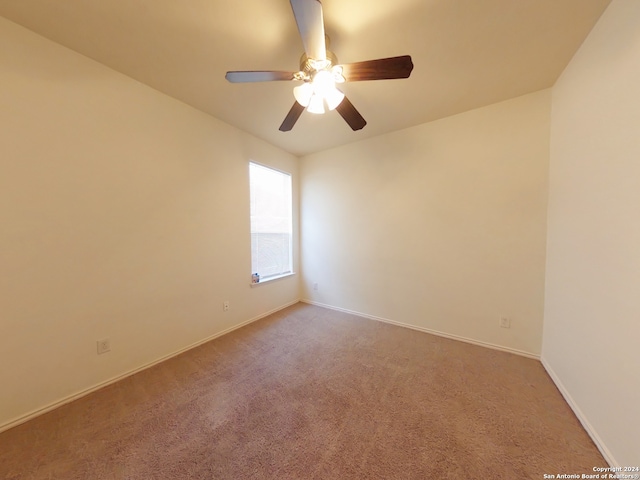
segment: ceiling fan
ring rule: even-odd
[[[353,105],[335,85],[339,83],[357,81],[408,78],[413,68],[411,57],[407,55],[339,65],[336,56],[327,49],[328,40],[325,35],[321,0],[290,0],[291,6],[304,47],[305,52],[301,58],[299,72],[273,71],[227,71],[225,78],[232,83],[276,81],[302,81],[302,84],[294,88],[294,96],[296,100],[280,127],[280,131],[290,131],[304,110],[318,114],[325,113],[325,108],[337,111],[354,131],[362,129],[366,125],[366,121]]]

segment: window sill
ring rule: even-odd
[[[292,273],[287,273],[282,275],[270,277],[268,279],[260,280],[260,282],[256,283],[251,283],[250,285],[252,288],[255,287],[274,281],[289,277],[295,275],[295,272],[290,272]]]

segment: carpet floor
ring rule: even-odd
[[[274,314],[0,434],[0,479],[208,479],[542,479],[545,475],[593,473],[593,466],[608,466],[538,361],[300,303]]]

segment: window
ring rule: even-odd
[[[251,252],[252,266],[252,273],[259,275],[260,281],[292,273],[292,196],[291,175],[254,163],[250,163]]]

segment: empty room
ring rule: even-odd
[[[503,479],[640,478],[640,0],[262,0],[0,0],[0,479]]]

